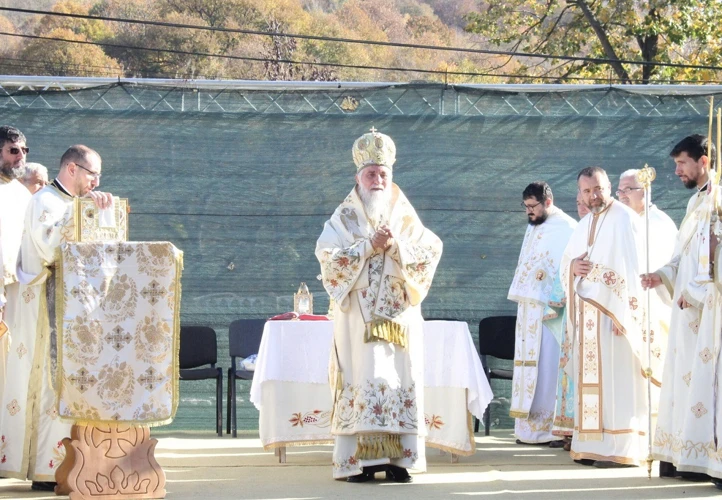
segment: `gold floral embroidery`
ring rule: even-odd
[[[682,378],[684,382],[685,382],[687,386],[690,386],[691,378],[691,372],[689,372],[682,377]]]
[[[122,321],[129,317],[133,317],[136,308],[138,295],[137,288],[135,281],[125,273],[121,275],[116,275],[109,281],[105,281],[101,287],[101,292],[104,297],[101,303],[101,307],[109,321],[116,322]]]
[[[20,344],[16,350],[19,359],[21,359],[28,351],[27,349],[22,342]]]
[[[134,386],[134,375],[133,368],[125,362],[120,362],[116,357],[111,364],[104,366],[98,375],[98,383],[97,393],[102,399],[103,406],[107,409],[116,410],[128,406],[132,403],[132,399]]]
[[[25,303],[29,303],[30,302],[35,298],[35,295],[31,288],[27,288],[22,294],[23,300],[24,298]]]
[[[144,318],[138,325],[135,333],[136,355],[136,359],[148,363],[160,363],[170,354],[172,335],[171,326],[168,322],[164,321],[154,312],[149,316]]]

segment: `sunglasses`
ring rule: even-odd
[[[9,149],[9,153],[13,155],[17,155],[22,151],[26,156],[29,152],[31,150],[27,147],[17,148],[19,147],[10,147]]]

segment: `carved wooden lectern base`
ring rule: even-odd
[[[165,474],[155,459],[154,452],[158,440],[150,438],[150,429],[146,426],[135,426],[124,424],[110,424],[95,426],[73,425],[71,429],[71,437],[63,440],[67,455],[55,475],[58,484],[55,491],[56,495],[69,495],[71,500],[103,499],[108,500],[164,498],[166,494],[165,485]]]

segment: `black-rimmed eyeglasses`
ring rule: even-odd
[[[95,179],[100,179],[102,174],[97,172],[95,172],[86,167],[75,162],[73,162],[74,164],[87,172]]]
[[[525,211],[534,210],[537,206],[541,204],[543,202],[539,202],[533,205],[528,205],[523,202],[521,202],[521,206]]]

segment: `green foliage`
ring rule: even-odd
[[[486,43],[519,51],[570,56],[582,55],[609,59],[696,64],[716,64],[719,58],[720,23],[722,19],[718,0],[609,0],[605,2],[594,2],[583,0],[507,0],[499,3],[491,3],[483,10],[467,15],[466,31],[480,35]],[[591,63],[529,60],[514,70],[519,74],[563,76],[574,75],[591,78],[608,76],[614,71],[613,77],[624,79],[624,74],[617,68]],[[708,72],[625,64],[625,69],[631,79],[647,82],[668,79],[694,79],[702,81],[714,76]],[[534,81],[534,77],[530,76],[525,81]]]

